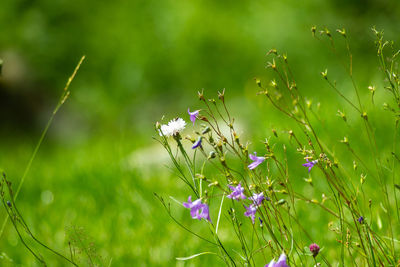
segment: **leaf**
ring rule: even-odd
[[[196,254],[186,257],[180,257],[175,259],[177,260],[184,261],[192,259],[197,257],[200,256],[208,254],[212,254],[217,255],[216,253],[212,252],[202,252],[197,254]]]
[[[171,196],[168,197],[173,200],[175,202],[181,206],[182,206],[182,202],[178,201],[178,200]]]
[[[377,219],[377,225],[379,229],[382,229],[383,225],[382,226],[382,221],[378,212]]]
[[[400,185],[396,184],[394,184],[395,188],[399,190],[400,190]]]
[[[216,231],[215,231],[217,235],[218,231],[219,225],[221,213],[223,203],[225,195],[225,192],[222,197],[219,211],[218,216],[216,227]]]
[[[383,204],[381,203],[383,202],[380,202],[380,206],[385,213],[387,213],[387,211]]]

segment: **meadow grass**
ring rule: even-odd
[[[281,104],[274,110],[265,93],[268,87],[273,97],[278,95],[269,84],[274,74],[268,74],[253,86],[250,97],[231,100],[227,89],[225,100],[230,116],[235,118],[236,131],[243,145],[250,139],[248,151],[267,151],[272,148],[277,159],[286,161],[290,186],[275,183],[276,205],[286,210],[291,202],[296,207],[296,218],[286,217],[280,221],[290,225],[288,232],[299,245],[295,254],[291,245],[278,249],[270,244],[275,242],[264,227],[261,231],[257,220],[254,226],[243,214],[244,210],[241,204],[225,199],[219,222],[218,238],[235,262],[262,265],[277,257],[283,249],[288,255],[292,266],[313,265],[313,259],[306,247],[314,241],[323,248],[317,260],[335,266],[339,263],[349,266],[357,262],[358,266],[371,265],[374,254],[376,266],[384,265],[385,256],[398,255],[398,240],[391,237],[398,235],[398,209],[396,205],[396,146],[396,116],[383,108],[383,102],[396,109],[388,100],[387,82],[381,76],[374,83],[376,90],[373,103],[370,90],[366,85],[358,88],[363,109],[357,110],[357,96],[352,87],[352,77],[336,82],[336,87],[346,99],[335,93],[335,74],[330,71],[323,69],[318,81],[329,81],[318,92],[302,99],[303,108],[307,109],[308,118],[331,164],[322,160],[317,152],[313,156],[323,162],[309,173],[302,165],[305,157],[314,153],[308,145],[309,139],[316,147],[318,142],[309,129],[303,130],[278,109],[298,116],[294,108],[298,103],[286,101],[287,106]],[[150,135],[141,139],[130,138],[130,133],[119,129],[97,134],[89,141],[71,145],[54,142],[45,139],[33,162],[16,203],[30,230],[45,244],[65,255],[70,256],[68,240],[72,229],[84,230],[80,236],[96,247],[97,266],[144,266],[153,265],[220,266],[225,261],[209,253],[181,262],[185,257],[206,251],[224,254],[213,245],[192,235],[173,222],[153,193],[162,198],[170,207],[171,215],[182,225],[209,240],[216,238],[205,221],[192,220],[188,211],[181,205],[193,191],[178,179],[173,164],[169,163],[167,155],[156,142],[151,143]],[[357,238],[357,222],[351,222],[352,212],[348,211],[344,202],[331,187],[325,172],[331,168],[338,171],[344,184],[359,200],[365,223],[372,231],[379,233],[380,242],[385,242],[388,248],[382,253],[372,239],[372,250],[367,249],[363,258],[361,245]],[[18,142],[19,137],[9,137],[9,143],[3,143],[1,159],[3,169],[15,189],[24,173],[24,167],[30,158],[38,137],[23,138],[31,142]],[[22,245],[12,224],[8,223],[0,242],[0,261],[2,266],[41,266],[39,262]],[[216,166],[204,170],[204,189],[216,196],[209,199],[211,218],[215,225],[219,213],[221,194],[228,191],[224,175],[219,174]],[[228,211],[229,206],[237,210],[236,217],[247,239],[254,239],[253,228],[265,234],[264,245],[256,241],[248,252],[269,245],[256,253],[253,259],[246,258],[230,225],[232,216]],[[28,245],[43,256],[48,266],[67,265],[64,260],[28,240]],[[248,160],[244,157],[245,164],[228,153],[225,160],[235,168],[246,167]],[[260,168],[271,168],[270,180],[279,179],[277,169],[267,159]],[[83,252],[75,258],[79,265],[92,265]],[[375,173],[374,160],[381,157],[378,170],[382,169],[382,177]],[[189,122],[183,136],[194,136],[193,129]],[[372,148],[368,131],[375,136],[377,151]],[[245,187],[247,191],[265,187],[264,180],[258,185]],[[348,64],[345,45],[338,53]],[[190,151],[191,142],[184,139],[184,149]],[[382,186],[387,186],[390,197],[386,200]],[[327,46],[331,46],[329,36],[324,32]],[[177,112],[180,117],[188,116],[185,110]],[[278,53],[275,62],[284,59],[284,55]],[[361,111],[365,111],[371,127],[365,125],[366,116]],[[177,150],[170,139],[174,157]],[[306,228],[308,235],[302,234],[301,226]],[[307,151],[303,153],[297,148],[305,146]],[[291,197],[294,190],[297,194],[295,202]],[[271,223],[273,230],[278,231],[279,227]],[[220,189],[217,184],[206,186],[219,180]],[[3,209],[0,214],[3,219],[6,213]],[[292,97],[289,91],[283,97]],[[369,239],[363,239],[367,248]],[[269,58],[274,73],[273,60]],[[279,86],[285,86],[285,78]],[[330,62],[335,66],[341,62]],[[207,110],[199,104],[197,108]],[[263,94],[255,96],[259,90]],[[264,141],[268,137],[268,147]]]
[[[306,96],[297,83],[286,53],[280,53],[274,48],[267,53],[273,58],[266,64],[275,77],[265,84],[256,78],[256,83],[260,89],[258,95],[262,96],[287,119],[293,123],[284,136],[278,134],[276,129],[270,129],[276,139],[265,136],[263,141],[253,143],[243,139],[236,128],[235,119],[226,106],[224,89],[213,98],[199,91],[198,96],[203,108],[188,112],[194,127],[193,136],[183,135],[186,123],[180,118],[156,124],[156,132],[161,136],[155,139],[166,149],[173,163],[177,180],[186,184],[189,196],[187,202],[171,199],[189,209],[193,219],[203,220],[209,227],[209,236],[205,237],[205,233],[189,229],[173,218],[170,200],[156,195],[172,219],[186,231],[215,246],[213,250],[200,252],[177,260],[187,260],[209,254],[218,256],[227,266],[256,266],[267,263],[271,258],[279,259],[279,266],[339,265],[344,266],[394,266],[398,264],[398,247],[397,240],[399,217],[397,194],[400,187],[397,182],[396,167],[398,160],[396,152],[397,142],[398,110],[400,106],[397,58],[398,53],[391,42],[385,40],[382,33],[373,28],[380,68],[386,79],[384,102],[378,105],[388,112],[385,116],[391,120],[391,125],[381,132],[376,124],[383,116],[373,119],[368,114],[376,112],[376,88],[373,84],[367,87],[370,97],[369,101],[362,99],[359,86],[353,74],[353,56],[345,29],[337,29],[334,36],[329,29],[312,27],[311,31],[314,37],[329,48],[347,75],[348,87],[354,94],[350,97],[328,73],[327,69],[319,73],[328,88],[340,97],[347,105],[348,113],[359,118],[351,125],[345,111],[338,109],[337,114],[349,129],[345,129],[343,139],[332,139],[332,134],[323,135],[326,123],[320,112],[320,104],[313,105],[311,96]],[[219,226],[231,224],[231,239],[222,240]],[[327,253],[319,248],[328,244],[327,232],[334,232],[336,244],[330,244]],[[303,184],[299,186],[296,178],[303,166],[308,168],[308,177],[302,179]],[[322,221],[326,223],[328,229],[322,232],[314,233],[315,225]],[[360,147],[354,147],[348,135],[352,135],[365,144]],[[305,182],[315,190],[304,194]],[[369,191],[364,186],[367,178],[373,189]],[[388,146],[380,142],[389,137],[392,142]],[[315,219],[317,213],[323,213],[329,217]],[[191,149],[183,146],[188,140],[193,144]],[[334,146],[336,142],[343,143],[340,149]],[[303,164],[293,164],[296,160],[303,159]],[[344,56],[337,49],[344,46]],[[217,216],[213,208],[219,208]],[[223,205],[226,196],[228,204]],[[273,259],[269,266],[275,266]],[[259,117],[252,114],[248,117]]]

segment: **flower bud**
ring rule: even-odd
[[[346,30],[343,28],[342,30],[338,29],[336,31],[344,37],[346,38]]]
[[[268,51],[267,55],[273,54],[277,55],[277,50],[276,49],[272,49]]]
[[[198,91],[198,95],[199,99],[204,101],[205,100],[203,92],[204,92],[204,90],[200,91],[202,92]]]
[[[273,133],[275,137],[278,137],[277,132],[275,129],[272,129],[272,133]]]
[[[205,134],[211,131],[210,127],[206,126],[202,131],[201,134]]]
[[[313,255],[313,257],[316,257],[318,254],[320,250],[320,248],[316,243],[312,243],[309,247],[310,250]]]
[[[224,102],[224,98],[225,90],[224,88],[221,94],[221,92],[218,92],[218,98],[223,102]]]
[[[209,154],[207,159],[212,159],[216,157],[216,155],[215,151],[211,151]]]
[[[316,26],[312,26],[311,29],[311,31],[314,38],[315,36],[316,30]]]
[[[256,83],[258,87],[262,88],[261,82],[260,79],[256,78],[255,79]]]
[[[366,175],[365,174],[361,174],[360,183],[363,184],[364,184],[364,183],[366,179]]]
[[[327,79],[327,72],[328,72],[326,68],[325,71],[324,71],[320,73],[324,79]]]
[[[366,112],[364,111],[361,115],[361,117],[365,119],[366,120],[368,120],[368,117]]]

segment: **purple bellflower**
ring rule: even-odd
[[[256,193],[254,193],[252,197],[248,198],[253,201],[254,205],[258,206],[261,205],[262,202],[265,198],[263,194],[263,192],[262,192],[258,194]]]
[[[244,205],[245,209],[246,207],[246,213],[245,211],[244,215],[251,218],[252,220],[253,225],[254,223],[255,218],[255,214],[257,211],[257,206],[253,204],[250,204],[248,207]]]
[[[196,119],[199,114],[199,110],[198,110],[191,112],[190,113],[190,108],[188,108],[188,114],[190,115],[190,119],[193,123],[194,126],[194,124]]]
[[[250,201],[251,199],[253,203],[248,206],[249,207],[244,206],[246,209],[246,213],[245,211],[244,215],[251,218],[254,225],[255,216],[255,212],[256,214],[258,208],[261,204],[262,202],[265,198],[263,194],[263,192],[262,192],[258,194],[256,193],[254,193],[252,197],[249,197]]]
[[[243,192],[244,192],[244,188],[242,187],[240,183],[235,187],[228,185],[231,190],[233,192],[226,197],[239,201],[241,199],[246,199],[246,197]]]
[[[315,165],[318,163],[318,160],[314,160],[310,162],[308,159],[306,159],[307,163],[303,164],[302,165],[302,166],[307,167],[308,167],[308,171],[309,173],[314,166]]]
[[[207,204],[201,202],[201,199],[198,199],[192,202],[191,197],[189,195],[188,202],[184,202],[183,205],[186,208],[190,209],[190,212],[193,219],[196,219],[201,220],[202,218],[207,220],[211,222],[211,220],[209,214],[209,208]]]
[[[193,149],[197,149],[195,148],[201,147],[202,139],[202,137],[200,136],[193,145],[192,148]]]
[[[357,219],[360,224],[362,224],[364,222],[364,218],[365,217],[361,216]]]
[[[265,267],[289,267],[289,266],[286,261],[287,261],[287,258],[285,254],[283,253],[282,253],[279,258],[277,262],[274,261],[276,260],[272,260],[269,264],[265,265]]]
[[[249,163],[248,167],[251,171],[252,170],[254,169],[263,162],[264,162],[265,158],[266,157],[257,157],[256,152],[254,152],[254,155],[252,154],[249,155],[249,158],[253,161],[250,165]]]

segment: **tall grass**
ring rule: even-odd
[[[166,149],[172,161],[176,176],[187,185],[188,202],[170,197],[172,203],[160,194],[156,195],[172,219],[185,230],[209,244],[213,245],[215,249],[204,251],[195,251],[192,256],[176,258],[179,260],[188,260],[208,254],[215,255],[228,266],[260,266],[281,255],[287,255],[286,263],[291,266],[397,266],[399,262],[399,212],[398,205],[399,177],[397,173],[398,157],[398,121],[400,108],[398,54],[393,43],[385,40],[382,33],[373,28],[379,65],[382,72],[384,88],[377,88],[372,85],[367,88],[360,88],[353,74],[353,56],[345,29],[340,29],[332,33],[326,28],[319,30],[312,26],[312,35],[328,48],[337,60],[333,64],[341,66],[352,88],[341,88],[327,69],[319,73],[328,86],[322,90],[332,90],[346,105],[349,116],[342,109],[337,112],[343,121],[342,125],[324,125],[324,120],[318,115],[318,109],[297,83],[287,55],[274,49],[269,51],[270,60],[267,65],[275,78],[265,84],[256,78],[259,90],[257,94],[282,113],[282,119],[290,118],[292,129],[286,130],[287,135],[280,135],[275,129],[271,129],[274,138],[267,138],[262,142],[263,148],[256,151],[258,158],[253,154],[259,144],[242,140],[237,131],[234,118],[227,106],[224,89],[216,98],[208,99],[202,90],[198,95],[203,107],[198,113],[189,113],[195,121],[194,136],[183,135],[183,125],[179,124],[181,119],[175,119],[167,123],[156,123],[156,140]],[[329,242],[325,232],[319,232],[317,245],[310,218],[317,213],[325,213],[327,220],[317,223],[328,225],[327,231],[333,231],[336,243]],[[208,232],[203,228],[195,229],[178,221],[173,214],[175,209],[184,209],[191,208],[191,216],[208,226]],[[320,201],[312,194],[304,194],[304,185],[299,188],[296,174],[300,169],[310,173],[305,183],[323,193]],[[334,135],[324,133],[324,129],[342,127],[346,133],[341,142],[343,146],[339,152],[331,150]],[[382,132],[374,112],[382,108],[388,111],[385,115],[390,118],[393,127]],[[359,138],[366,141],[363,147],[356,146],[348,136]],[[220,237],[221,228],[227,228],[232,237]],[[379,144],[392,142],[390,152]],[[292,158],[303,160],[303,164],[293,164]],[[369,91],[370,97],[366,98],[361,91]],[[378,90],[381,97],[378,102],[375,96]],[[337,47],[344,47],[344,54]],[[258,202],[257,196],[263,196]]]

